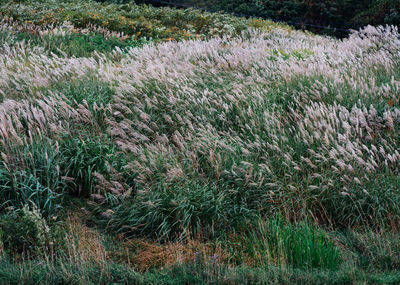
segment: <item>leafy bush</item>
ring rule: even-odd
[[[42,216],[40,211],[34,204],[30,205],[26,204],[20,209],[3,216],[0,219],[0,223],[1,241],[6,251],[13,254],[26,254],[32,256],[39,254],[43,254],[52,249],[49,248],[53,246],[51,236],[51,230],[46,221]]]
[[[258,17],[264,17],[280,21],[287,21],[290,23],[297,23],[297,27],[303,23],[328,26],[340,28],[351,27],[355,29],[368,24],[375,25],[381,25],[385,24],[394,25],[399,25],[400,3],[396,0],[326,0],[322,1],[318,0],[310,0],[306,1],[298,0],[285,0],[281,1],[267,0],[253,0],[249,1],[245,0],[205,0],[201,1],[183,0],[178,0],[170,2],[196,7],[205,8],[212,11],[221,11]],[[306,26],[309,30],[324,31],[324,29],[316,29]],[[150,3],[154,3],[151,0],[139,2]],[[337,31],[336,35],[341,35],[344,33]]]

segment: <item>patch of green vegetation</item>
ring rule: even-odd
[[[64,239],[65,232],[57,220],[58,216],[53,216],[49,219],[46,220],[42,215],[40,209],[33,204],[31,205],[26,204],[19,209],[11,210],[6,214],[0,216],[0,240],[3,251],[17,260],[22,259],[43,257],[49,254],[51,255],[61,250],[65,244]]]
[[[246,228],[233,235],[238,241],[231,243],[228,239],[226,243],[227,250],[231,252],[232,258],[240,264],[246,260],[250,260],[257,266],[264,266],[268,267],[271,263],[281,267],[291,266],[295,268],[323,268],[331,270],[336,270],[340,263],[340,250],[338,246],[334,244],[329,235],[321,229],[319,229],[307,223],[291,224],[284,221],[280,215],[267,221],[258,221],[255,226],[251,226]]]
[[[241,223],[254,214],[246,204],[244,193],[240,193],[240,189],[223,189],[214,184],[205,184],[189,180],[178,184],[165,181],[159,181],[148,195],[139,195],[120,204],[113,208],[115,212],[108,224],[111,230],[124,233],[128,236],[137,235],[164,240],[177,239],[186,239],[197,235],[213,237],[223,232],[229,228]]]
[[[112,100],[113,95],[115,95],[113,88],[108,84],[89,75],[80,79],[70,80],[63,80],[56,82],[50,87],[43,90],[45,93],[47,89],[48,90],[55,91],[59,92],[72,102],[79,104],[87,104],[91,112],[95,110],[93,110],[95,104],[98,106],[107,106]]]
[[[271,266],[267,268],[260,268],[238,267],[232,268],[214,265],[211,263],[197,262],[189,264],[179,264],[170,268],[141,273],[136,272],[125,265],[110,263],[100,265],[93,263],[75,263],[70,260],[58,260],[54,263],[47,261],[27,261],[19,263],[15,263],[3,257],[0,263],[0,280],[6,284],[108,284],[112,283],[127,284],[200,284],[289,284],[352,284],[356,283],[375,284],[397,284],[400,280],[399,272],[393,271],[383,274],[367,273],[357,269],[344,269],[334,272],[319,270],[308,271],[296,269],[285,269]]]
[[[114,170],[114,168],[122,167],[120,166],[121,159],[117,153],[115,146],[111,145],[106,137],[89,137],[84,135],[79,137],[65,135],[60,147],[60,151],[63,158],[63,162],[60,166],[66,176],[72,178],[72,179],[68,186],[69,192],[74,195],[86,197],[92,194],[105,194],[100,191],[96,191],[95,174],[98,173],[104,175],[108,178]]]
[[[267,28],[278,25],[270,21],[260,20],[256,22],[250,19],[235,17],[227,14],[213,13],[189,9],[157,8],[147,5],[140,5],[129,3],[122,5],[106,3],[98,3],[94,1],[65,1],[61,4],[53,0],[44,1],[28,1],[21,3],[17,1],[1,5],[0,9],[1,15],[5,15],[7,19],[11,18],[17,21],[39,25],[58,23],[69,21],[76,27],[83,28],[90,24],[105,28],[112,31],[122,32],[136,39],[143,37],[147,39],[162,40],[175,40],[205,38],[226,34],[237,35],[251,26]],[[92,46],[85,40],[76,38],[76,41],[84,41],[86,46]],[[71,44],[72,49],[76,46]]]
[[[93,134],[101,134],[107,127],[105,121],[108,113],[107,109],[110,103],[112,103],[112,98],[116,93],[111,85],[89,75],[79,79],[63,80],[54,83],[48,88],[41,88],[40,92],[42,92],[48,96],[51,96],[48,91],[57,92],[63,95],[68,100],[70,105],[76,108],[81,105],[88,109],[91,115],[91,119],[93,123],[92,126],[81,126],[82,129]],[[97,125],[97,128],[93,129],[93,125]]]
[[[0,283],[55,284],[205,284],[317,284],[398,283],[400,200],[398,166],[399,85],[397,31],[370,28],[343,41],[311,35],[256,19],[244,19],[222,14],[127,4],[121,5],[78,0],[58,1],[1,1],[0,10],[12,26],[2,23],[0,35],[0,65],[4,74],[1,78],[0,137]],[[121,53],[115,50],[144,45],[151,37],[155,44]],[[158,44],[163,41],[214,38],[206,41]]]
[[[41,140],[22,146],[11,146],[7,149],[3,150],[3,158],[7,158],[8,164],[6,165],[2,164],[0,168],[0,196],[1,210],[12,209],[20,209],[26,205],[39,209],[42,215],[47,219],[54,215],[61,209],[61,197],[66,185],[62,178],[59,166],[62,161],[55,144],[51,141]]]
[[[306,49],[300,50],[296,50],[289,52],[287,52],[281,49],[272,49],[271,52],[270,60],[277,60],[278,58],[282,58],[283,60],[287,60],[291,58],[292,57],[299,60],[303,60],[313,55],[313,52],[310,50]]]
[[[361,232],[347,231],[343,234],[341,234],[341,239],[347,250],[348,250],[358,258],[360,267],[375,272],[397,270],[400,263],[400,240],[398,234],[390,232],[376,233],[370,230],[366,230],[365,232]]]
[[[49,55],[54,54],[58,56],[79,57],[90,57],[96,53],[107,53],[111,52],[116,48],[123,50],[134,47],[140,47],[150,42],[144,38],[137,40],[131,38],[127,39],[119,39],[115,37],[106,38],[102,35],[93,33],[89,34],[81,34],[77,33],[71,34],[67,33],[64,35],[41,35],[37,32],[33,31],[19,32],[0,32],[0,42],[4,42],[7,41],[7,44],[12,46],[22,42],[28,43],[33,47],[42,47]]]

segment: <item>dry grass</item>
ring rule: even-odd
[[[69,216],[66,220],[66,224],[67,234],[66,238],[67,244],[67,253],[71,260],[75,262],[88,263],[95,263],[99,265],[104,265],[107,260],[107,253],[105,248],[103,244],[103,238],[96,229],[92,229],[85,225],[82,219],[82,213],[74,213]]]
[[[196,261],[197,258],[208,258],[223,264],[228,261],[228,254],[223,250],[221,246],[214,243],[209,243],[197,240],[189,240],[185,242],[178,242],[160,243],[148,240],[140,239],[132,239],[126,240],[121,236],[114,238],[112,242],[118,247],[108,249],[105,245],[106,241],[100,232],[95,228],[89,228],[85,223],[85,209],[77,212],[71,213],[66,220],[66,228],[67,234],[66,238],[67,244],[67,253],[72,262],[89,263],[95,263],[100,266],[105,265],[108,261],[115,262],[121,262],[136,270],[143,272],[150,269],[163,268],[173,265],[178,264]]]
[[[211,243],[207,243],[196,240],[191,240],[184,242],[165,243],[163,244],[148,240],[138,239],[131,239],[133,240],[120,241],[119,244],[118,249],[108,253],[111,260],[122,262],[142,272],[146,271],[150,269],[163,268],[177,264],[192,262],[201,257],[212,258],[223,264],[227,261],[228,255],[221,247]]]

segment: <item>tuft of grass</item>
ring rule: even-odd
[[[116,151],[115,146],[111,145],[106,137],[91,137],[85,136],[77,137],[65,135],[60,147],[60,151],[64,159],[63,163],[60,167],[65,171],[65,175],[70,178],[70,182],[68,186],[70,194],[78,196],[88,197],[92,194],[105,194],[103,193],[99,193],[96,189],[96,173],[104,174],[106,176],[114,171],[114,167],[119,167],[114,163],[119,163]]]
[[[231,255],[233,259],[240,263],[249,263],[253,266],[267,266],[274,263],[276,266],[308,269],[315,268],[322,268],[330,270],[336,270],[340,264],[341,260],[339,247],[334,243],[329,235],[324,231],[308,223],[303,222],[298,224],[287,223],[278,215],[277,217],[268,219],[267,221],[260,221],[253,226],[249,227],[239,232],[228,239],[227,247],[231,246]]]
[[[84,103],[88,105],[90,111],[92,111],[95,104],[98,106],[106,106],[112,101],[112,97],[116,94],[112,87],[108,84],[95,77],[88,75],[83,78],[72,80],[63,80],[55,83],[51,86],[45,89],[44,91],[48,90],[55,91],[59,92],[72,102],[76,102],[78,104],[82,104]]]
[[[52,216],[56,216],[61,208],[61,198],[67,184],[62,177],[60,167],[63,161],[58,151],[57,145],[53,142],[49,140],[34,140],[31,144],[10,146],[4,150],[3,155],[4,163],[0,165],[0,193],[1,209],[20,209],[26,205],[33,206],[39,209],[41,213],[46,219]]]
[[[48,91],[57,92],[63,95],[68,100],[70,105],[74,108],[79,108],[79,106],[84,106],[90,113],[91,126],[85,124],[75,127],[87,132],[89,132],[96,135],[101,134],[107,129],[106,121],[109,105],[112,101],[112,97],[115,95],[115,91],[110,84],[108,84],[95,77],[89,75],[78,79],[63,80],[58,82],[56,82],[47,88],[43,88],[43,93],[50,97],[50,95]]]

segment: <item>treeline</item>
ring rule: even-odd
[[[287,21],[290,23],[299,23],[326,26],[341,28],[358,28],[368,24],[375,25],[400,25],[400,0],[162,0],[167,3],[193,6],[203,8],[213,11],[221,11],[243,15],[248,15],[260,17],[270,18],[274,20]],[[136,0],[137,3],[154,3],[161,0]],[[113,0],[116,1],[130,1],[128,0]]]

